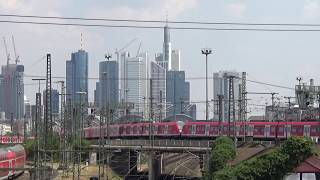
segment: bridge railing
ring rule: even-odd
[[[204,147],[208,148],[212,147],[213,143],[213,141],[207,140],[184,140],[166,139],[162,139],[150,141],[151,140],[126,140],[122,139],[116,140],[112,139],[114,140],[110,140],[110,145],[117,146],[147,146],[166,147]],[[106,142],[107,146],[109,144],[107,140]]]

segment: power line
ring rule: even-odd
[[[258,23],[238,22],[218,22],[198,21],[180,21],[160,20],[146,20],[126,19],[122,19],[102,18],[93,18],[73,17],[52,16],[25,15],[17,14],[0,14],[0,17],[5,17],[26,18],[47,19],[73,20],[90,21],[99,21],[116,22],[120,22],[151,23],[161,23],[166,24],[164,23],[175,24],[192,24],[213,25],[227,25],[248,26],[293,26],[312,27],[316,27],[320,26],[320,24],[297,23]]]
[[[70,26],[91,27],[112,28],[125,28],[146,29],[163,29],[163,26],[152,26],[132,25],[120,25],[100,24],[93,24],[73,23],[65,23],[49,22],[29,21],[6,20],[0,20],[0,23],[22,24],[45,25],[66,26]],[[170,26],[170,29],[183,30],[198,30],[219,31],[250,31],[271,32],[320,32],[320,29],[284,29],[264,28],[221,28],[201,27],[174,27]]]
[[[295,90],[295,88],[291,88],[291,87],[284,86],[268,83],[258,81],[254,80],[251,80],[247,79],[248,82],[264,85],[280,88],[285,89],[291,90]],[[116,78],[110,78],[110,80],[150,80],[150,78],[120,78],[114,79]],[[189,80],[203,80],[206,78],[204,77],[187,77],[184,79]],[[23,77],[34,78],[42,78],[45,76],[35,75],[26,75]],[[67,77],[63,76],[52,76],[52,78],[57,79],[64,79]],[[99,78],[95,77],[88,77],[88,80],[99,80]],[[154,80],[166,80],[168,79],[162,78],[154,78]],[[207,78],[210,79],[217,79],[219,78],[209,77]],[[237,78],[240,79],[242,78]]]

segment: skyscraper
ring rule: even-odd
[[[170,70],[178,71],[182,70],[180,68],[180,50],[172,50],[171,57],[171,66]]]
[[[52,89],[51,92],[51,108],[52,108],[51,110],[53,114],[58,114],[59,112],[59,105],[60,107],[59,101],[60,103],[59,98],[59,94],[58,90],[54,89]],[[44,90],[43,93],[43,104],[46,104],[46,90]],[[45,112],[45,109],[44,110]]]
[[[31,104],[29,100],[28,100],[26,96],[24,96],[24,111],[25,109],[24,113],[24,117],[30,119],[31,117]]]
[[[99,96],[98,103],[100,107],[106,107],[111,108],[117,105],[118,105],[119,101],[119,81],[118,74],[119,76],[118,67],[118,63],[115,61],[103,61],[99,63],[99,82],[98,86],[99,90],[98,89]]]
[[[8,120],[12,117],[15,119],[19,120],[24,114],[24,66],[22,65],[13,64],[9,64],[7,65],[2,66],[0,77],[0,112],[5,112],[5,116]]]
[[[185,113],[184,110],[185,100],[189,98],[184,96],[188,93],[185,93],[190,91],[184,89],[188,86],[186,86],[185,77],[185,72],[183,71],[167,71],[166,76],[166,95],[167,107],[168,111],[167,113],[167,117],[170,116],[177,114]]]
[[[120,93],[120,101],[123,102],[127,102],[127,93],[128,89],[127,84],[127,78],[126,80],[127,74],[127,62],[129,57],[129,52],[125,51],[120,54],[120,56],[118,55],[119,73],[120,81],[119,85]]]
[[[150,62],[150,77],[152,81],[152,84],[150,84],[151,88],[151,93],[153,100],[153,109],[156,110],[156,113],[153,113],[158,116],[154,118],[161,120],[166,117],[166,110],[165,112],[166,106],[166,70],[156,63],[154,62]]]
[[[223,95],[224,99],[222,102],[223,106],[222,107],[223,117],[222,121],[224,121],[228,120],[228,109],[229,105],[228,101],[224,101],[230,99],[229,98],[229,85],[228,76],[234,76],[239,78],[234,78],[234,97],[235,101],[239,99],[239,84],[241,84],[241,80],[239,79],[240,75],[241,74],[235,71],[218,71],[220,72],[213,73],[213,90],[214,100],[218,100],[218,95]],[[218,120],[219,119],[219,115],[218,112],[215,112],[214,115],[214,120]],[[236,105],[235,109],[237,110],[238,108]]]
[[[99,98],[100,92],[100,83],[98,82],[96,82],[96,87],[94,91],[94,105],[97,107],[99,107],[99,102],[100,96]]]
[[[148,90],[148,62],[149,62],[147,53],[142,53],[136,57],[131,57],[127,59],[126,64],[126,77],[125,75],[126,83],[126,94],[127,102],[135,104],[134,105],[134,109],[130,112],[141,115],[146,115],[148,111],[147,109],[148,97],[149,99]]]
[[[71,59],[70,61],[66,61],[66,93],[71,95],[67,98],[67,100],[71,100],[72,105],[80,104],[80,98],[83,104],[88,104],[88,54],[86,51],[82,50],[77,50],[79,51],[71,54]],[[84,92],[87,94],[80,94],[76,92]]]
[[[167,70],[171,70],[171,46],[170,37],[170,33],[168,25],[167,24],[164,28],[164,34],[163,51],[163,60],[165,64],[164,67]]]

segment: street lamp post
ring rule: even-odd
[[[77,179],[79,180],[80,178],[81,161],[82,141],[83,125],[83,108],[82,99],[82,95],[86,95],[86,92],[82,92],[84,91],[80,92],[77,92],[75,93],[80,95],[80,108],[81,118],[78,131],[79,141],[79,146],[78,163],[78,175]]]
[[[205,48],[201,50],[202,54],[204,54],[206,57],[206,117],[205,115],[206,121],[208,121],[208,70],[207,66],[208,60],[208,55],[212,53],[212,50],[208,48]]]

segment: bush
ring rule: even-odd
[[[257,179],[262,180],[270,180],[268,179],[278,180],[282,179],[284,175],[292,171],[297,166],[312,154],[312,143],[311,139],[307,138],[295,137],[291,137],[278,149],[272,152],[253,159],[242,162],[236,166],[232,167],[226,167],[212,174],[211,178],[215,180],[227,180],[231,179],[244,180],[253,180]]]
[[[217,171],[226,167],[228,162],[233,159],[235,158],[236,154],[235,148],[232,139],[231,139],[227,137],[219,137],[215,142],[213,147],[212,149],[212,153],[210,162],[209,167],[210,173],[213,173]]]

